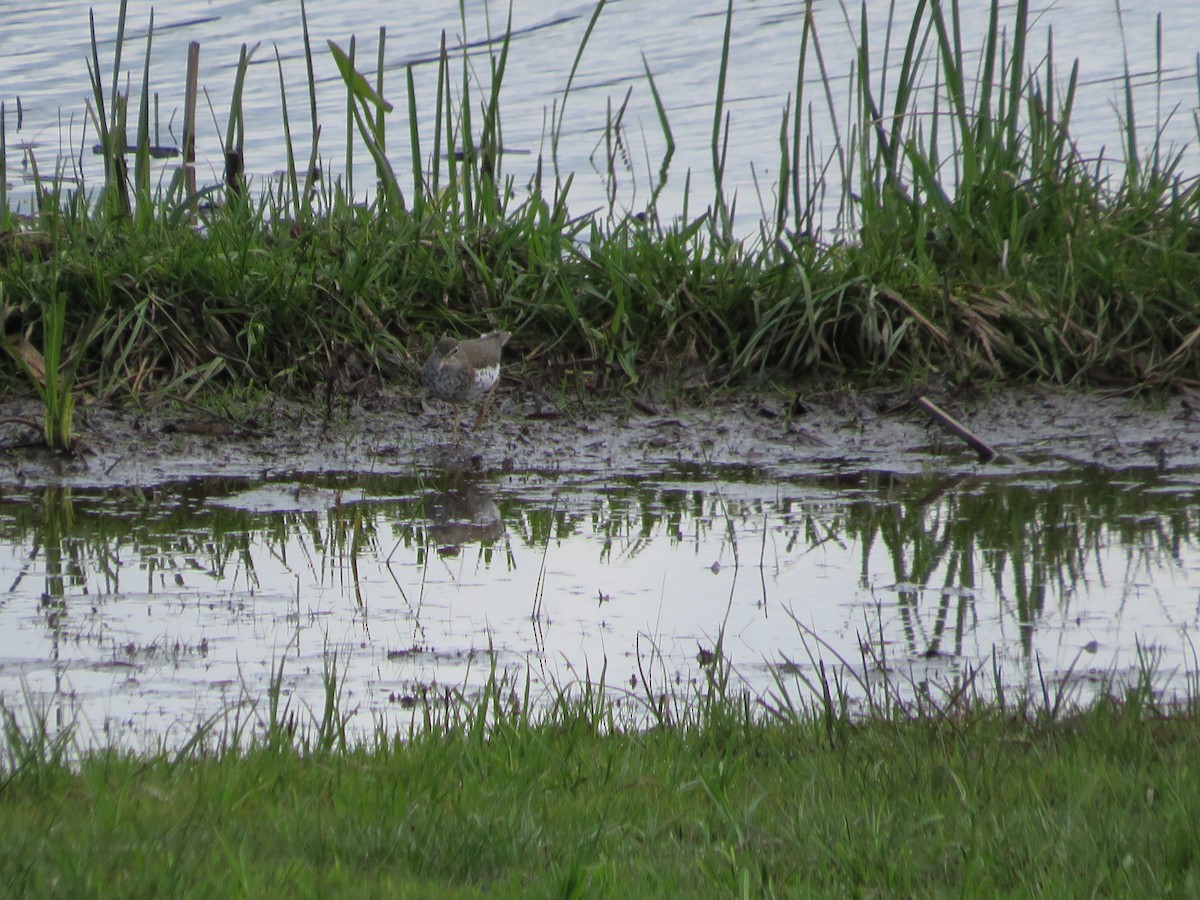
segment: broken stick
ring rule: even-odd
[[[978,455],[980,462],[989,462],[999,456],[998,452],[975,435],[959,422],[925,397],[921,396],[916,399],[916,404],[932,419],[969,445]]]

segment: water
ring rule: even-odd
[[[571,210],[639,211],[649,201],[665,146],[644,68],[649,66],[666,107],[677,148],[660,206],[669,216],[683,210],[685,178],[691,173],[693,207],[712,198],[712,128],[725,5],[717,0],[677,5],[627,1],[610,3],[599,18],[568,99],[558,155],[562,174],[576,173]],[[221,146],[240,44],[259,42],[245,91],[247,169],[261,186],[286,165],[276,50],[280,55],[296,146],[307,147],[309,132],[299,4],[290,0],[194,0],[157,7],[150,81],[158,102],[156,144],[179,143],[186,47],[194,39],[202,44],[201,77],[212,112],[202,96],[198,138],[200,183],[219,183],[223,164]],[[457,1],[403,5],[363,1],[309,4],[308,13],[316,63],[322,155],[329,178],[344,172],[345,97],[325,41],[347,46],[357,34],[360,69],[373,70],[380,27],[387,27],[385,94],[398,104],[389,121],[389,148],[401,178],[409,167],[404,67],[413,65],[420,123],[427,147],[432,138],[437,51],[443,30],[452,52],[466,41],[479,98],[488,81],[487,37],[503,33],[508,3],[468,2],[464,22]],[[10,181],[28,183],[31,152],[44,175],[61,156],[69,176],[80,162],[90,184],[99,183],[97,160],[88,152],[96,137],[86,121],[89,3],[8,4],[0,19],[0,97],[7,104]],[[752,223],[770,205],[777,171],[780,116],[795,85],[802,1],[735,3],[725,110],[731,115],[726,188],[737,193],[743,222]],[[547,122],[562,93],[594,6],[587,2],[537,3],[520,0],[512,4],[512,43],[502,97],[502,116],[507,168],[521,190],[541,156],[550,157]],[[1081,84],[1072,128],[1083,156],[1120,157],[1123,57],[1117,13],[1111,0],[1062,0],[1037,7],[1030,62],[1040,61],[1051,28],[1060,76],[1079,58]],[[1194,35],[1200,30],[1200,5],[1178,0],[1156,6],[1127,3],[1122,14],[1142,147],[1150,146],[1159,128],[1168,147],[1194,143],[1196,96]],[[854,45],[840,5],[821,1],[814,11],[843,136]],[[152,2],[132,0],[123,68],[137,93]],[[610,112],[627,103],[614,193],[607,195],[603,133]],[[118,3],[94,4],[104,80],[110,83]],[[806,87],[820,159],[834,152],[834,134],[818,83]],[[974,59],[986,21],[986,4],[964,4],[963,46]],[[868,5],[874,53],[882,51],[889,4],[872,0]],[[375,182],[366,152],[359,148],[353,179],[360,194]],[[898,3],[892,41],[903,42],[913,2]],[[1164,22],[1159,89],[1155,14],[1161,9]],[[16,98],[21,100],[24,122],[15,130]],[[1186,171],[1198,170],[1194,149],[1185,158]],[[826,225],[837,210],[825,202]]]
[[[975,665],[995,663],[1016,688],[1089,691],[1137,670],[1139,647],[1159,661],[1165,690],[1181,687],[1199,604],[1196,473],[1053,471],[959,479],[917,474],[823,473],[763,482],[753,472],[699,467],[612,474],[536,473],[458,484],[351,476],[299,482],[193,481],[137,489],[5,488],[0,517],[0,698],[19,706],[23,692],[94,734],[149,741],[183,741],[201,719],[245,697],[260,697],[280,664],[293,704],[320,709],[326,666],[343,671],[344,704],[361,722],[405,720],[413,699],[446,686],[478,688],[490,664],[533,677],[536,691],[599,672],[634,697],[704,680],[704,661],[720,639],[739,679],[756,692],[773,690],[780,675],[811,677],[813,656],[843,661],[865,682],[886,670],[907,685],[952,683]],[[686,171],[705,202],[724,5],[625,2],[605,8],[576,78],[559,147],[563,173],[576,172],[573,211],[607,207],[604,176],[595,153],[608,111],[631,91],[625,122],[629,167],[618,172],[617,210],[644,205],[663,150],[642,56],[662,93],[678,145],[663,206],[678,211]],[[262,41],[246,88],[247,165],[260,184],[284,164],[275,46],[279,48],[296,142],[308,141],[299,6],[289,0],[161,4],[155,19],[151,82],[159,92],[159,143],[177,142],[186,44],[202,42],[202,77],[214,110],[200,109],[200,181],[218,182],[227,105],[241,41]],[[6,102],[10,181],[29,177],[29,160],[77,159],[93,185],[97,177],[86,118],[87,3],[7,5],[0,17],[0,101]],[[780,114],[794,83],[799,2],[736,4],[727,102],[731,120],[728,181],[746,218],[758,216],[754,174],[769,206]],[[360,60],[374,60],[378,26],[388,27],[386,93],[401,102],[404,66],[413,64],[422,127],[432,113],[434,59],[443,28],[453,48],[464,31],[456,3],[349,3],[310,5],[326,172],[340,175],[345,101],[324,42],[358,35]],[[546,147],[547,111],[560,96],[593,6],[516,3],[502,110],[505,146],[530,152],[505,159],[519,186]],[[1039,30],[1053,26],[1058,66],[1082,59],[1074,132],[1084,156],[1116,155],[1123,52],[1110,0],[1064,0],[1039,10]],[[1158,80],[1154,8],[1139,4],[1123,14],[1144,144],[1161,124],[1167,144],[1192,141],[1199,6],[1177,2],[1163,6],[1162,80]],[[853,52],[839,6],[822,2],[816,12],[837,110],[844,110]],[[150,3],[130,2],[126,66],[137,85]],[[466,40],[502,32],[506,4],[467,3]],[[409,113],[402,101],[389,124],[389,146],[403,173]],[[96,6],[102,63],[110,67],[117,3]],[[817,106],[813,122],[824,153],[833,145],[826,111]],[[479,80],[487,81],[484,46],[469,57]],[[871,23],[883,29],[887,5],[870,3]],[[968,48],[985,23],[965,21]],[[373,175],[359,167],[354,183],[365,191]]]
[[[324,673],[336,668],[353,728],[406,727],[421,700],[450,689],[478,690],[493,664],[521,684],[530,675],[534,701],[582,679],[599,679],[627,698],[683,693],[703,681],[717,642],[733,666],[735,684],[761,696],[778,691],[781,679],[797,695],[819,659],[846,674],[852,695],[885,673],[905,693],[952,686],[982,665],[984,693],[998,670],[1006,686],[1041,697],[1043,687],[1079,700],[1134,678],[1143,659],[1157,661],[1162,691],[1183,691],[1194,662],[1190,638],[1200,615],[1200,472],[1076,470],[1000,477],[835,472],[768,482],[751,479],[749,470],[676,465],[655,474],[614,477],[585,473],[525,473],[490,479],[344,476],[260,484],[236,479],[195,480],[150,488],[9,490],[0,502],[0,696],[11,710],[33,699],[59,723],[79,722],[85,738],[157,745],[182,742],[206,718],[265,693],[282,666],[285,701],[298,711],[322,709]]]

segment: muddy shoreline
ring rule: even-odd
[[[0,401],[0,487],[34,487],[45,484],[88,487],[149,486],[196,478],[231,477],[263,480],[337,473],[378,475],[449,472],[604,471],[627,477],[678,465],[740,470],[747,479],[790,479],[834,471],[943,472],[994,475],[1072,467],[1189,469],[1200,467],[1200,402],[1189,396],[1132,398],[1041,386],[996,388],[968,394],[909,389],[856,391],[824,389],[799,392],[794,398],[746,393],[717,398],[701,407],[684,408],[622,399],[562,411],[518,387],[502,392],[479,432],[471,431],[471,411],[461,411],[461,441],[454,445],[450,407],[391,390],[336,408],[327,421],[322,403],[277,398],[227,417],[170,403],[152,409],[81,403],[75,421],[81,450],[73,457],[55,455],[37,446],[28,423],[41,415],[34,397]],[[931,398],[1004,455],[985,465],[958,439],[928,419],[912,402],[920,393]]]
[[[326,424],[322,402],[275,399],[219,417],[195,406],[80,406],[77,456],[58,456],[32,445],[28,420],[39,412],[33,399],[0,402],[0,490],[11,510],[9,601],[0,609],[0,694],[28,689],[98,727],[95,737],[156,746],[168,735],[193,733],[197,723],[269,693],[285,658],[292,708],[321,709],[331,658],[337,661],[343,700],[358,722],[407,722],[425,695],[481,691],[491,666],[540,692],[599,671],[625,700],[654,685],[686,691],[703,684],[716,647],[730,660],[738,684],[760,696],[783,674],[802,687],[819,659],[839,668],[857,703],[877,672],[890,672],[901,695],[993,673],[1013,695],[1035,696],[1048,683],[1071,698],[1138,683],[1147,646],[1167,677],[1184,670],[1197,615],[1193,509],[1200,480],[1200,431],[1191,399],[1183,395],[1148,400],[1039,387],[993,389],[977,394],[903,390],[811,390],[794,397],[743,392],[684,410],[627,399],[559,409],[520,385],[506,385],[489,419],[454,445],[448,408],[396,391],[339,407]],[[914,406],[916,395],[928,396],[1004,455],[988,464]]]

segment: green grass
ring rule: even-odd
[[[0,270],[11,328],[39,329],[50,282],[66,295],[66,358],[78,359],[79,389],[107,396],[192,392],[200,385],[258,385],[270,390],[308,391],[332,384],[350,370],[410,384],[434,334],[504,328],[514,332],[513,350],[529,365],[616,388],[688,372],[693,383],[726,384],[764,378],[786,381],[816,371],[884,377],[936,374],[951,379],[1022,379],[1138,385],[1193,385],[1199,382],[1200,193],[1195,175],[1182,170],[1182,150],[1138,145],[1132,100],[1119,112],[1125,155],[1108,166],[1081,156],[1069,132],[1078,67],[1061,79],[1052,52],[1033,54],[1028,4],[995,5],[977,65],[962,44],[956,4],[919,4],[903,47],[861,45],[853,64],[854,104],[850,118],[834,109],[830,71],[811,17],[799,32],[796,91],[778,130],[780,180],[756,238],[735,236],[734,198],[723,186],[726,141],[737,121],[724,114],[725,52],[714,97],[713,198],[688,197],[682,216],[665,219],[653,202],[641,217],[570,213],[571,174],[558,172],[554,151],[586,36],[551,122],[551,154],[526,189],[505,173],[499,94],[510,49],[507,39],[495,45],[483,85],[466,65],[457,84],[451,54],[443,47],[435,98],[417,98],[411,72],[399,93],[362,68],[353,51],[331,46],[347,89],[347,166],[365,146],[378,175],[379,190],[364,206],[340,179],[312,180],[312,165],[322,160],[313,83],[309,84],[312,144],[294,148],[281,69],[288,172],[250,192],[235,168],[222,184],[185,197],[180,176],[155,191],[149,184],[146,65],[140,105],[122,93],[123,6],[107,98],[98,53],[93,56],[91,117],[107,153],[104,185],[67,191],[59,177],[37,179],[38,212],[0,235]],[[437,112],[433,136],[409,128],[407,146],[389,152],[385,116],[407,105],[411,123],[422,104]],[[657,198],[672,162],[674,141],[649,60],[644,71],[667,149],[654,183]],[[620,111],[606,125],[610,172],[618,173],[628,140]],[[240,77],[231,100],[225,150],[241,158]],[[834,149],[817,148],[805,120],[829,115],[839,131]],[[836,223],[824,222],[814,210],[828,189],[841,190]],[[126,133],[135,133],[133,177],[122,153]],[[406,197],[393,161],[411,166]],[[313,50],[305,28],[304,45],[311,73]],[[814,73],[824,86],[808,98]]]
[[[715,675],[689,697],[639,707],[659,710],[653,727],[629,728],[631,701],[587,687],[561,693],[537,715],[511,685],[493,680],[481,698],[428,697],[410,734],[377,731],[359,742],[346,738],[331,677],[326,712],[307,723],[279,703],[278,684],[260,723],[243,709],[173,754],[97,750],[68,765],[69,745],[36,716],[21,729],[10,711],[0,781],[0,881],[6,896],[706,896],[1193,895],[1200,886],[1200,857],[1194,844],[1200,806],[1200,721],[1194,701],[1175,708],[1157,706],[1143,687],[1065,715],[1039,706],[926,701],[906,711],[887,703],[865,721],[838,711],[838,703],[755,702],[724,683],[719,659]]]

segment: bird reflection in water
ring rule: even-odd
[[[437,544],[439,557],[456,557],[464,544],[492,542],[503,536],[505,531],[499,508],[491,497],[473,485],[463,485],[435,494],[427,500],[428,532],[431,541]]]

